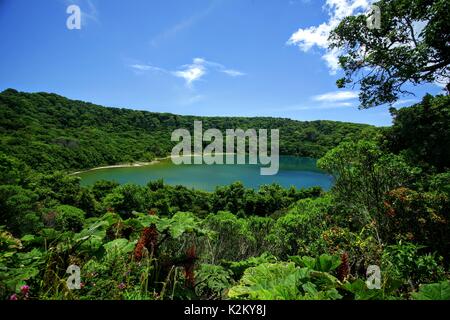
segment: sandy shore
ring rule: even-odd
[[[97,167],[85,170],[73,172],[68,175],[75,175],[86,172],[104,169],[119,168],[137,167],[153,165],[158,163],[163,160],[175,158],[171,155],[161,158],[157,158],[154,160],[150,162],[137,162],[120,164],[104,166]],[[235,153],[219,153],[216,155],[222,155],[233,154]],[[199,154],[195,155],[195,154],[192,156],[200,156]],[[177,156],[180,157],[182,156]]]
[[[162,158],[158,158],[150,162],[137,162],[120,164],[104,166],[97,167],[85,170],[73,172],[74,173],[70,173],[70,175],[75,175],[86,172],[104,169],[118,168],[137,167],[152,165],[158,163],[162,160],[171,158],[171,156],[170,156]]]

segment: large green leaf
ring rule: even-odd
[[[324,272],[329,272],[336,269],[341,263],[340,258],[337,256],[333,256],[325,254],[324,254],[319,257],[318,258],[316,262],[316,270]]]
[[[192,232],[197,229],[198,229],[198,223],[195,218],[191,213],[179,212],[172,217],[171,222],[169,229],[171,236],[175,239],[179,238],[182,234],[186,232],[188,233]]]
[[[126,239],[120,238],[121,239],[116,239],[107,243],[103,245],[107,253],[121,253],[126,254],[132,251],[133,251],[134,247],[135,247],[136,241],[130,241]]]
[[[324,272],[329,272],[335,270],[341,263],[339,256],[335,256],[323,254],[316,258],[305,256],[301,257],[297,256],[290,256],[289,259],[299,266],[309,268],[309,269]]]
[[[413,299],[418,300],[450,300],[450,281],[442,281],[444,282],[422,285],[420,287],[419,292],[413,293],[412,294]]]
[[[250,268],[245,271],[243,276],[238,285],[231,288],[228,293],[228,296],[233,299],[246,299],[244,298],[259,300],[289,300],[298,299],[300,295],[299,287],[301,278],[307,278],[309,274],[309,270],[305,268],[298,268],[292,263],[264,263],[254,267]]]
[[[178,212],[170,218],[161,218],[155,215],[151,215],[139,213],[134,213],[134,214],[143,227],[148,227],[154,224],[160,233],[168,232],[173,239],[177,239],[181,237],[184,233],[190,233],[194,232],[200,235],[209,235],[210,233],[208,230],[201,228],[198,218],[189,212]]]
[[[353,283],[348,282],[343,285],[344,289],[348,290],[349,292],[353,293],[355,301],[356,300],[382,300],[383,298],[383,294],[382,290],[378,289],[369,289],[364,281],[360,279],[355,280],[357,281],[351,282]]]

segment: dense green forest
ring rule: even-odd
[[[201,117],[183,116],[115,108],[108,108],[79,101],[73,101],[55,94],[41,93],[21,93],[9,88],[0,94],[0,108],[1,152],[12,154],[36,170],[43,172],[91,168],[99,166],[136,161],[149,161],[155,158],[169,155],[175,143],[171,143],[171,134],[175,129],[184,128],[193,131],[194,120],[202,121],[204,130],[215,128],[225,131],[230,128],[243,128],[280,129],[280,154],[318,157],[344,140],[353,139],[360,136],[362,130],[370,130],[372,126],[330,121],[321,121],[305,122],[276,118]]]
[[[319,188],[300,190],[272,185],[261,186],[259,190],[247,189],[239,182],[209,192],[167,185],[162,181],[149,181],[147,186],[101,181],[90,187],[81,187],[78,178],[59,171],[48,172],[48,165],[63,169],[85,167],[117,159],[105,159],[100,151],[92,151],[98,160],[69,166],[62,150],[90,150],[86,135],[97,133],[103,140],[94,138],[92,144],[108,141],[102,150],[121,150],[120,142],[130,141],[150,130],[139,130],[125,124],[119,129],[119,119],[132,118],[124,123],[139,123],[133,116],[141,115],[143,119],[168,119],[190,122],[189,118],[90,106],[48,94],[26,94],[8,90],[1,97],[2,127],[2,152],[0,156],[0,295],[3,299],[335,299],[449,299],[450,207],[450,98],[446,96],[426,96],[421,103],[411,107],[392,111],[394,122],[392,127],[366,130],[356,139],[343,139],[344,134],[320,134],[321,140],[340,144],[328,150],[318,162],[319,167],[333,175],[335,182],[333,189],[326,193]],[[322,122],[303,124],[289,120],[273,119],[286,122],[292,129],[317,130],[327,127],[354,133],[360,126]],[[81,290],[69,290],[66,283],[69,264],[81,267]],[[366,283],[368,265],[378,265],[381,270],[380,289],[370,289]],[[269,119],[234,119],[239,123],[268,123]],[[12,100],[24,106],[20,112],[14,109]],[[78,117],[62,117],[68,109]],[[118,112],[107,120],[94,120]],[[209,121],[233,121],[226,117]],[[65,110],[58,103],[68,103]],[[312,150],[323,150],[322,144]],[[44,158],[45,167],[39,163]]]
[[[9,88],[0,95],[0,300],[74,299],[177,300],[185,299],[370,300],[450,300],[450,159],[449,0],[381,0],[374,2],[380,9],[382,25],[378,28],[369,27],[367,13],[345,17],[330,34],[329,47],[340,52],[339,63],[344,76],[335,83],[341,88],[351,86],[359,91],[360,109],[395,103],[413,85],[440,82],[447,87],[447,95],[425,95],[420,103],[400,109],[391,108],[392,126],[383,128],[328,121],[299,122],[287,119],[261,118],[192,117],[103,107],[47,93],[21,93]],[[80,186],[79,177],[67,174],[74,170],[124,162],[145,161],[166,155],[171,151],[170,132],[183,127],[192,130],[194,120],[202,120],[205,128],[280,128],[282,154],[315,157],[318,167],[334,177],[332,190],[283,188],[276,184],[262,186],[257,190],[247,189],[238,181],[210,192],[163,184],[163,180],[149,181],[146,186],[100,181],[89,187]],[[80,267],[80,282],[76,289],[68,287],[68,266]]]

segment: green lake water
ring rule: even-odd
[[[279,171],[276,175],[270,176],[264,176],[260,175],[260,169],[261,165],[254,165],[246,164],[240,165],[236,164],[210,165],[203,164],[199,165],[174,165],[170,159],[166,159],[152,165],[135,167],[99,169],[78,174],[81,178],[81,184],[85,186],[94,184],[97,180],[107,180],[116,181],[120,183],[133,183],[142,185],[146,185],[149,181],[163,178],[165,183],[172,185],[181,185],[201,190],[212,191],[218,186],[227,185],[240,180],[247,188],[257,188],[261,185],[266,184],[277,183],[285,187],[294,186],[298,188],[305,188],[315,186],[319,186],[326,190],[330,188],[332,184],[332,178],[317,168],[315,159],[290,156],[280,156],[280,162]]]

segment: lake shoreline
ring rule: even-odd
[[[161,162],[161,161],[174,158],[174,156],[170,155],[165,157],[160,158],[156,158],[150,162],[146,162],[138,161],[131,163],[127,163],[111,165],[102,166],[84,170],[69,173],[69,175],[76,175],[88,172],[105,169],[122,168],[140,167],[153,165]],[[236,153],[219,153],[216,155],[225,155],[234,154]],[[195,154],[192,156],[200,156],[199,154],[195,155]],[[181,156],[176,156],[179,157]]]
[[[131,163],[127,163],[111,165],[97,167],[89,169],[73,172],[68,175],[76,175],[87,172],[105,169],[122,168],[139,167],[153,165],[158,163],[163,160],[171,158],[171,156],[161,158],[157,158],[149,162],[143,162],[139,161]]]
[[[219,186],[228,186],[239,180],[247,188],[257,190],[263,185],[277,184],[285,188],[289,188],[293,186],[298,189],[320,186],[324,190],[329,190],[332,185],[331,177],[317,168],[315,159],[306,157],[286,156],[280,156],[280,167],[278,175],[261,175],[261,166],[248,164],[244,165],[237,164],[216,166],[204,163],[200,165],[176,165],[182,157],[178,156],[179,159],[167,160],[171,157],[162,157],[149,162],[125,163],[102,167],[110,167],[114,168],[101,170],[95,168],[74,176],[80,178],[80,185],[84,187],[92,186],[98,181],[104,180],[109,181],[115,181],[120,184],[132,183],[136,185],[145,186],[151,181],[162,179],[166,185],[183,186],[187,188],[212,192]],[[146,165],[152,163],[156,165]],[[177,158],[176,154],[173,158]]]

